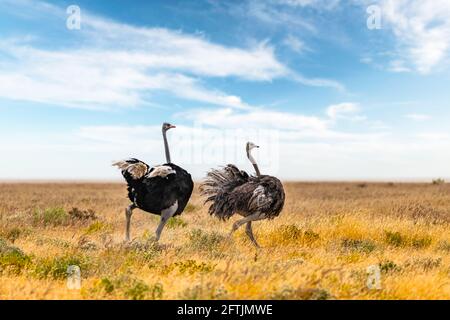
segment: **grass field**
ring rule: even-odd
[[[184,214],[168,223],[159,244],[151,240],[159,218],[135,209],[132,220],[132,243],[124,243],[124,208],[128,203],[124,184],[76,183],[59,184],[3,183],[0,187],[0,299],[450,299],[450,185],[383,183],[285,183],[287,202],[281,216],[274,220],[254,223],[254,233],[263,248],[257,251],[246,238],[244,228],[235,233],[231,241],[226,239],[233,221],[221,222],[209,216],[196,190]],[[68,290],[66,278],[68,265],[79,265],[82,277],[81,289]],[[369,289],[366,284],[368,266],[376,266],[381,272],[381,289]]]

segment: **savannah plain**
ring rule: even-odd
[[[226,223],[209,216],[196,187],[188,206],[182,215],[169,221],[158,244],[153,239],[159,217],[135,209],[132,219],[130,243],[124,243],[125,219],[124,209],[128,204],[125,185],[120,183],[0,183],[0,299],[450,299],[450,185],[442,183],[285,183],[286,199],[284,210],[277,219],[253,223],[255,236],[263,248],[256,250],[241,227],[229,240],[227,236],[236,217]],[[81,289],[67,288],[67,267],[76,264],[81,268]],[[380,271],[380,289],[366,287],[368,266],[377,266]]]

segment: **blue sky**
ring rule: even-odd
[[[262,146],[255,154],[263,172],[291,180],[370,180],[426,179],[450,176],[450,131],[447,125],[450,119],[450,2],[446,0],[350,0],[182,1],[0,1],[0,179],[119,179],[120,175],[110,165],[112,161],[135,156],[152,165],[164,163],[160,126],[164,120],[176,124],[177,128],[169,132],[172,160],[190,171],[197,180],[211,167],[233,162],[250,172],[251,166],[245,158],[244,145],[249,139]],[[67,29],[68,9],[71,4],[80,7],[80,29]],[[369,29],[366,22],[373,17],[366,10],[375,4],[381,28]]]

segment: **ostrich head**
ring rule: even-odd
[[[247,142],[246,146],[246,150],[248,154],[252,149],[257,148],[258,148],[260,147],[252,142]]]
[[[165,132],[170,129],[175,128],[176,128],[176,126],[169,123],[164,122],[162,126],[162,131]]]
[[[251,162],[255,169],[257,176],[261,175],[257,164],[256,161],[251,154],[251,150],[255,148],[259,148],[260,147],[252,142],[247,142],[246,146],[246,150],[247,156],[250,162]]]

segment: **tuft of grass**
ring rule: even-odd
[[[394,272],[402,270],[401,269],[396,263],[390,260],[386,260],[379,263],[380,271],[383,273],[387,273]]]
[[[87,268],[87,263],[84,257],[68,255],[63,255],[65,256],[49,257],[37,260],[34,264],[34,269],[32,273],[38,278],[43,279],[48,278],[56,280],[61,280],[66,278],[68,274],[67,273],[68,267],[72,265],[79,266],[81,270],[82,275],[86,272]]]
[[[150,286],[143,281],[139,279],[126,275],[110,279],[106,277],[101,279],[95,286],[92,291],[94,292],[99,292],[100,294],[107,295],[115,294],[121,296],[126,299],[133,300],[153,299],[152,300],[162,299],[164,292],[163,285],[159,283],[156,283]]]
[[[376,246],[372,241],[368,240],[347,239],[342,239],[341,244],[342,248],[346,250],[355,251],[366,253],[370,253],[376,249]]]
[[[134,280],[126,289],[124,293],[124,297],[131,300],[142,300],[146,298],[146,297],[150,291],[150,287],[141,280]]]
[[[417,258],[409,260],[405,263],[405,267],[408,268],[409,267],[415,269],[419,268],[420,269],[426,272],[439,267],[439,265],[440,267],[442,262],[442,258],[435,258],[437,259],[431,258]]]
[[[128,258],[134,261],[140,261],[144,263],[147,263],[153,260],[160,255],[162,251],[162,247],[156,242],[155,242],[153,238],[149,238],[143,241],[135,241],[128,247],[129,251],[128,254]]]
[[[167,222],[166,227],[170,228],[185,227],[188,225],[182,218],[176,217],[171,217]]]
[[[224,236],[216,232],[207,232],[200,229],[193,229],[189,234],[189,238],[191,247],[196,250],[211,251],[209,252],[216,251],[219,247],[219,246],[225,238]]]
[[[402,246],[405,244],[405,240],[403,236],[398,232],[385,231],[385,242],[390,245],[398,247]]]
[[[357,186],[357,188],[362,188],[360,189],[364,188],[367,188],[368,186],[368,184],[364,182],[363,183],[359,183],[355,186]]]
[[[271,234],[271,238],[275,239],[282,243],[293,243],[291,242],[297,243],[310,244],[320,239],[319,234],[311,230],[303,230],[295,225],[291,224],[292,225],[282,225],[276,228]]]
[[[53,208],[47,208],[43,210],[38,208],[34,210],[33,215],[33,224],[36,225],[53,226],[57,226],[68,225],[70,221],[69,215],[67,213],[64,209],[59,207]]]
[[[198,272],[203,273],[207,273],[213,271],[215,267],[215,265],[203,262],[199,263],[197,261],[193,260],[187,260],[185,261],[175,262],[175,265],[178,269],[180,274],[188,273],[189,274],[193,274]]]
[[[179,299],[190,300],[198,300],[215,299],[213,300],[220,299],[228,299],[228,292],[222,285],[218,286],[210,282],[204,283],[203,282],[190,287],[184,289],[179,295]]]
[[[432,182],[433,185],[441,185],[445,184],[445,180],[441,178],[436,178],[438,179],[433,179]]]
[[[432,238],[427,236],[423,237],[415,236],[411,239],[411,243],[412,247],[419,249],[421,248],[425,248],[430,246],[432,242]]]
[[[14,274],[20,274],[22,270],[28,266],[31,262],[31,258],[28,256],[18,248],[7,244],[6,241],[0,238],[0,273],[4,271]]]
[[[197,210],[197,207],[194,205],[190,203],[188,203],[185,208],[184,211],[184,212],[188,213],[193,212]]]
[[[432,242],[432,238],[428,236],[411,235],[407,237],[403,235],[398,232],[385,231],[385,242],[390,245],[397,247],[410,246],[417,249],[425,248],[430,246]]]
[[[440,250],[448,252],[450,252],[450,242],[446,241],[440,241],[437,246],[437,249]]]
[[[18,227],[12,227],[12,228],[4,230],[1,231],[0,234],[2,236],[6,239],[13,243],[22,235],[24,234],[24,230]]]
[[[96,220],[98,219],[94,210],[90,209],[84,210],[73,207],[68,213],[69,216],[72,220],[77,221],[83,221]]]
[[[93,234],[105,231],[111,231],[111,229],[112,229],[110,225],[104,222],[100,221],[94,221],[85,229],[84,233],[87,235]]]

